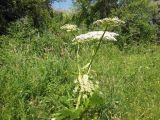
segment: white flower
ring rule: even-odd
[[[114,24],[115,25],[120,24],[124,24],[125,22],[121,20],[117,17],[113,17],[115,18],[106,18],[95,21],[93,24],[98,25],[103,25]]]
[[[85,93],[82,97],[83,99],[87,99],[88,97]]]
[[[60,29],[65,30],[68,32],[71,32],[79,30],[78,29],[77,25],[67,24],[65,24],[65,25],[60,28]]]
[[[83,42],[93,40],[100,40],[100,39],[102,36],[104,34],[103,39],[104,40],[113,41],[117,41],[115,37],[116,36],[118,36],[118,34],[113,32],[107,32],[106,30],[105,35],[104,32],[105,31],[91,31],[93,32],[89,32],[85,34],[81,34],[81,35],[75,37],[72,41],[75,42]]]
[[[115,18],[112,18],[112,22],[113,21],[118,24],[119,23],[120,24],[124,24],[125,22],[121,20],[117,17],[113,17]]]
[[[86,74],[82,75],[84,76],[79,77],[79,80],[80,92],[85,93],[90,93],[88,94],[92,95],[94,91],[98,88],[98,84],[96,83],[94,84],[90,79],[89,81],[89,76]]]
[[[73,91],[73,93],[77,93],[79,88],[80,87],[76,86]]]

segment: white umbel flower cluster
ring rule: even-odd
[[[66,24],[64,25],[60,28],[60,29],[64,30],[68,32],[78,31],[78,29],[77,25],[70,24]]]
[[[93,23],[95,25],[103,25],[112,24],[116,25],[120,24],[124,24],[125,22],[121,20],[117,17],[113,17],[115,18],[106,18],[98,20]]]
[[[106,30],[105,35],[104,32],[105,31],[91,31],[93,32],[89,32],[85,34],[80,34],[82,35],[77,36],[71,41],[76,42],[77,42],[81,43],[92,40],[100,40],[100,38],[101,38],[104,33],[103,39],[102,37],[102,39],[108,41],[117,41],[115,37],[119,35],[118,34],[113,32],[107,32]]]
[[[78,81],[76,79],[76,84],[78,82],[78,86],[76,86],[74,92],[78,92],[78,88],[80,92],[83,93],[84,96],[87,96],[87,94],[92,95],[97,88],[98,88],[98,84],[100,84],[98,82],[94,83],[90,80],[89,81],[89,76],[86,74],[82,75],[81,74],[78,78]]]

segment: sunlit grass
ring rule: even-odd
[[[73,82],[76,75],[76,64],[74,58],[75,52],[74,48],[71,44],[60,47],[61,40],[56,44],[50,41],[45,41],[44,37],[40,39],[44,39],[36,46],[35,40],[32,44],[26,43],[22,46],[13,40],[9,42],[10,44],[3,47],[3,51],[1,54],[1,69],[0,76],[1,74],[0,87],[0,104],[1,108],[0,119],[50,119],[54,113],[73,105],[72,100]],[[127,52],[121,51],[114,44],[103,44],[98,53],[93,63],[92,73],[96,74],[96,78],[100,83],[100,87],[103,93],[105,104],[98,106],[96,112],[102,119],[106,119],[110,116],[128,120],[129,119],[133,120],[138,119],[146,120],[149,119],[159,119],[160,117],[159,109],[160,103],[160,73],[159,75],[160,67],[160,47],[155,45],[147,45],[135,46],[127,50]],[[89,47],[95,47],[91,45],[84,45],[86,46],[81,46],[80,59],[82,65],[87,63],[93,52]],[[44,47],[50,49],[45,52]]]

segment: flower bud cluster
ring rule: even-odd
[[[79,88],[79,92],[83,93],[83,96],[86,98],[88,94],[91,95],[92,95],[97,88],[98,88],[98,84],[100,83],[97,82],[93,83],[90,79],[89,81],[89,76],[86,74],[82,75],[81,77],[81,74],[78,78],[78,86],[76,86],[74,92],[78,92],[78,90]],[[77,79],[76,82],[77,84]]]

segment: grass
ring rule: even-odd
[[[76,76],[76,72],[75,51],[74,46],[70,44],[70,36],[61,35],[61,37],[57,37],[53,35],[47,35],[39,38],[37,37],[27,41],[17,39],[9,37],[1,37],[2,45],[1,49],[0,94],[0,120],[15,120],[20,119],[25,120],[40,119],[44,120],[51,119],[56,112],[73,106],[72,100],[73,96],[72,93],[74,86],[73,82]],[[125,120],[156,120],[160,119],[160,73],[159,75],[160,67],[160,46],[154,45],[146,45],[134,46],[126,50],[120,51],[117,46],[111,43],[103,44],[93,63],[92,73],[96,75],[94,79],[100,81],[100,88],[102,92],[105,103],[92,108],[91,112],[94,115],[98,114],[98,118],[94,119],[103,119],[101,120],[111,119],[115,120],[116,117]],[[91,56],[92,49],[96,46],[92,44],[90,45],[81,45],[80,60],[82,65],[86,64]]]
[[[14,36],[1,36],[0,39],[0,120],[16,120],[20,119],[25,120],[47,120],[53,118],[55,113],[74,107],[73,99],[74,97],[73,93],[74,85],[74,81],[77,76],[76,59],[76,55],[75,46],[71,44],[72,35],[63,33],[57,29],[60,25],[56,24],[52,24],[53,32],[47,32],[40,36],[36,34],[25,38],[15,32]],[[93,62],[91,74],[94,74],[94,79],[100,82],[100,89],[103,97],[103,101],[101,104],[92,106],[87,112],[83,119],[106,120],[156,120],[160,119],[160,73],[159,75],[160,67],[160,46],[151,44],[144,44],[137,46],[127,47],[123,50],[118,49],[117,45],[110,43],[103,43]],[[86,65],[89,61],[92,55],[96,43],[80,45],[80,62],[82,66]]]

